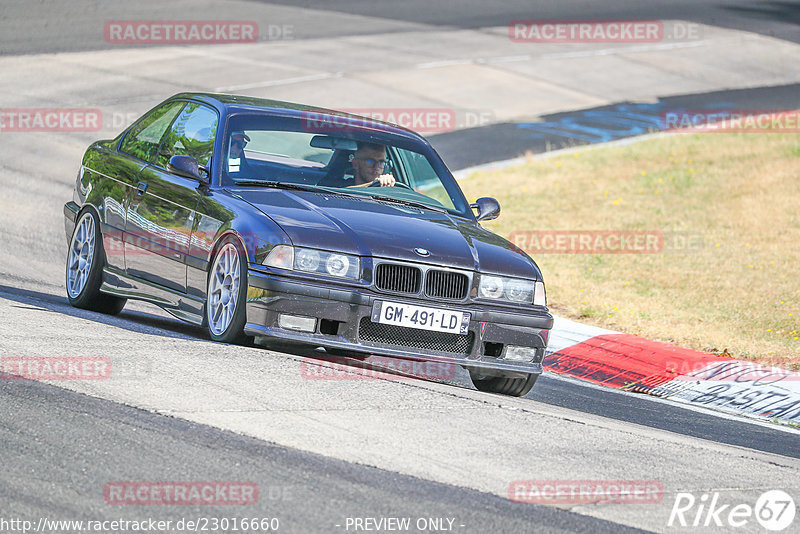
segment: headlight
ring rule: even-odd
[[[479,296],[483,298],[508,301],[514,303],[544,305],[544,283],[535,281],[486,275],[482,275],[480,280],[479,289]],[[542,294],[540,299],[539,290]]]
[[[297,249],[294,264],[295,268],[302,271],[311,272],[315,272],[319,269],[320,261],[320,254],[316,250],[310,249]]]
[[[506,297],[510,300],[516,302],[532,302],[532,298],[534,289],[534,285],[527,281],[522,280],[512,279],[507,282],[505,286]]]
[[[325,268],[328,273],[334,276],[347,276],[347,274],[350,270],[350,260],[347,256],[340,254],[331,254],[326,261]]]
[[[267,256],[262,265],[311,273],[326,274],[332,276],[357,279],[360,273],[358,257],[338,253],[334,253],[308,248],[294,247],[287,245],[278,245]]]
[[[503,295],[503,279],[498,277],[486,276],[482,276],[480,282],[480,295],[485,298],[500,299]]]

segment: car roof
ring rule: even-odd
[[[377,131],[411,140],[417,141],[429,145],[428,141],[418,133],[398,125],[350,113],[297,103],[239,95],[207,93],[193,93],[188,92],[175,95],[169,99],[192,99],[204,102],[228,114],[241,112],[268,111],[275,115],[303,119],[307,119],[309,113],[318,114],[324,116],[336,117],[338,122],[345,120],[351,128],[367,131]],[[324,118],[315,116],[314,120]]]

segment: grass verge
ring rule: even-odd
[[[595,325],[703,351],[797,367],[800,361],[800,135],[780,133],[704,133],[671,135],[625,145],[576,150],[572,153],[529,159],[525,164],[497,171],[478,171],[460,182],[467,197],[495,196],[503,208],[499,219],[482,224],[517,243],[531,255],[543,271],[551,309],[556,314]],[[663,236],[663,248],[653,247],[644,253],[546,253],[543,249],[552,230],[593,236],[595,231],[638,233]]]

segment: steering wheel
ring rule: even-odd
[[[411,190],[412,188],[407,184],[396,180],[393,186],[396,187],[402,187]],[[382,187],[379,181],[376,180],[371,183],[368,187]]]

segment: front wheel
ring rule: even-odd
[[[93,210],[87,208],[78,219],[70,241],[66,264],[66,282],[67,296],[71,305],[75,307],[113,315],[118,314],[124,307],[126,299],[99,292],[102,284],[102,271],[105,264],[105,259],[102,243],[102,237],[99,230],[99,218]]]
[[[246,256],[240,246],[231,238],[226,238],[220,245],[212,263],[208,278],[206,307],[206,323],[210,337],[215,341],[227,343],[248,344],[253,340],[249,336],[245,336],[243,331],[246,320],[246,295],[247,289]]]
[[[537,374],[529,374],[525,377],[516,378],[501,376],[497,377],[477,378],[470,373],[472,382],[476,389],[486,392],[506,395],[520,397],[525,396],[533,387],[539,375]]]

